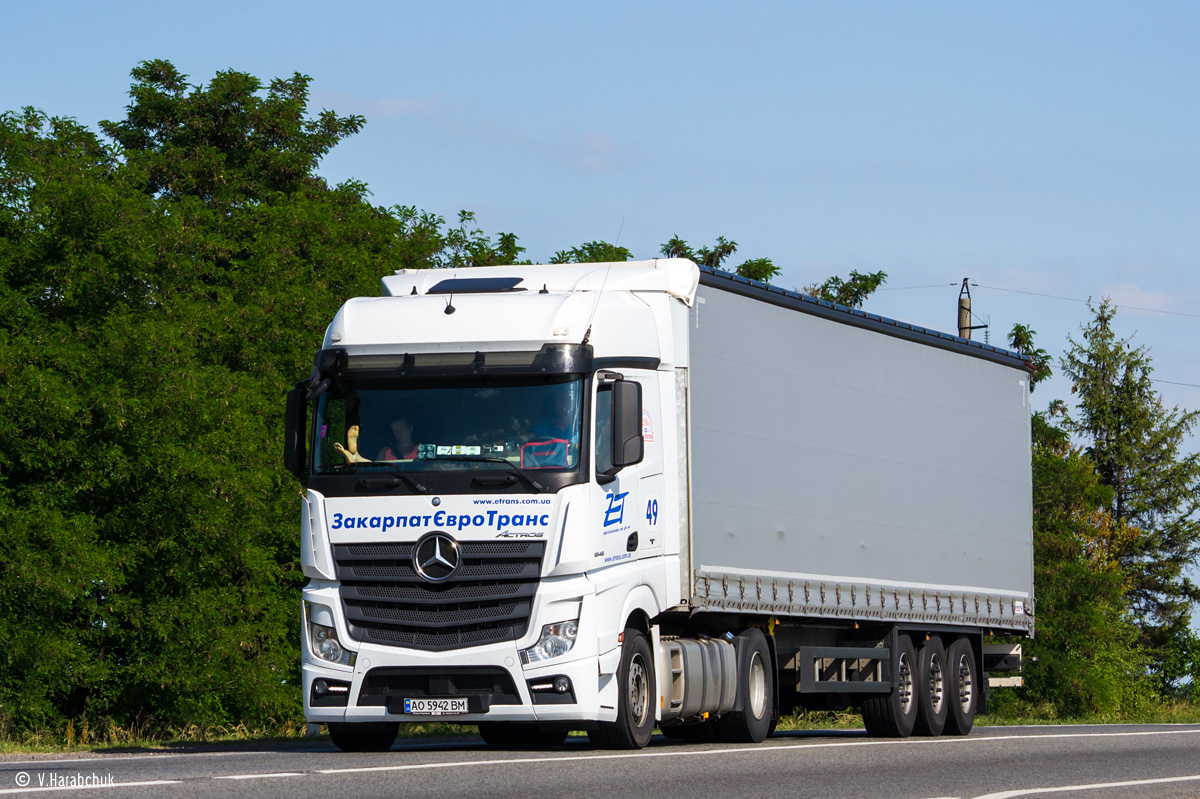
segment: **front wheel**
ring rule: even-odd
[[[383,722],[381,723],[331,723],[327,724],[330,737],[335,746],[343,752],[384,752],[390,750],[395,741],[399,727],[398,723]]]
[[[589,731],[589,739],[598,746],[611,749],[641,749],[650,742],[655,724],[655,704],[656,691],[654,662],[650,646],[644,634],[633,628],[627,628],[623,634],[622,654],[616,677],[618,685],[618,709],[616,722],[601,722],[598,729]]]
[[[717,719],[717,730],[721,741],[735,743],[759,743],[765,739],[771,728],[774,705],[774,678],[769,647],[765,636],[759,629],[750,628],[737,635],[739,647],[737,687],[742,709],[728,712]]]

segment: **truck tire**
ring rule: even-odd
[[[740,709],[728,712],[717,719],[716,727],[720,740],[731,743],[759,743],[765,739],[771,727],[774,705],[774,677],[769,648],[765,635],[759,629],[751,628],[740,633],[737,637],[741,642],[738,660],[737,690],[741,705]]]
[[[327,727],[331,740],[338,749],[344,752],[382,752],[389,751],[394,743],[399,730],[399,723],[383,722],[381,723],[329,723]]]
[[[918,669],[917,692],[918,715],[913,734],[923,736],[937,736],[942,734],[947,718],[950,694],[948,690],[949,684],[945,649],[939,636],[930,637],[921,647],[918,653]]]
[[[912,734],[918,714],[916,691],[918,672],[916,654],[909,635],[898,635],[896,639],[896,650],[892,656],[892,690],[888,695],[867,697],[862,704],[862,715],[868,734],[874,737],[904,738]]]
[[[613,749],[641,749],[649,743],[655,726],[655,702],[656,692],[654,659],[646,636],[635,628],[626,628],[623,634],[622,654],[617,673],[618,697],[617,718],[615,722],[601,722],[597,730],[588,730],[589,739],[599,747]]]
[[[968,638],[960,638],[950,646],[947,657],[948,675],[948,713],[944,733],[950,735],[964,736],[970,733],[975,719],[982,686],[980,681],[972,645]]]
[[[488,746],[501,749],[530,749],[551,748],[561,745],[567,738],[569,731],[567,727],[556,725],[525,724],[506,722],[482,722],[477,725],[480,736]]]

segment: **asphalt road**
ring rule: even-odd
[[[700,797],[895,797],[899,799],[1040,797],[1200,797],[1200,725],[1116,725],[1102,726],[979,728],[968,737],[887,741],[867,738],[861,731],[781,733],[760,745],[687,745],[656,738],[649,748],[635,753],[593,750],[583,738],[573,738],[560,748],[539,752],[494,750],[474,741],[398,743],[389,753],[344,755],[325,743],[78,756],[5,756],[0,759],[0,793],[54,796],[99,795],[107,797],[307,797],[365,799],[372,797],[529,797],[693,799]]]

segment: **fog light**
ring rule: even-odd
[[[350,689],[350,683],[319,678],[312,681],[310,693],[310,704],[314,707],[347,707]]]
[[[528,685],[532,702],[536,704],[571,704],[575,702],[573,687],[569,678],[563,675],[556,675],[528,681]]]

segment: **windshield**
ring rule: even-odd
[[[382,383],[336,382],[318,403],[314,453],[314,473],[325,474],[381,468],[411,470],[445,470],[479,468],[475,461],[501,459],[521,469],[561,470],[577,468],[580,456],[583,377],[579,375],[497,376],[445,379],[415,379]]]

